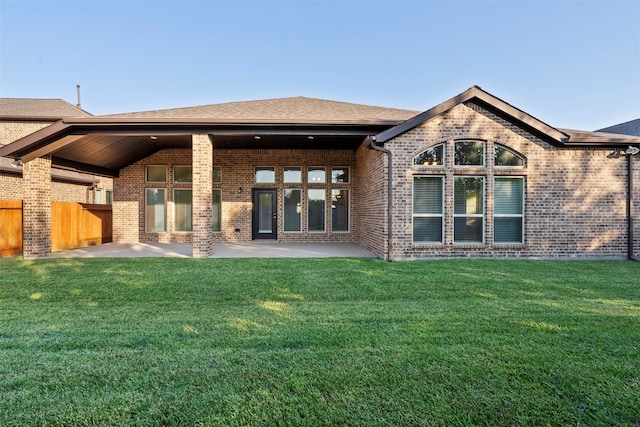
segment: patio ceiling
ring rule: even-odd
[[[213,123],[200,120],[182,121],[119,119],[92,119],[63,120],[0,149],[0,156],[19,158],[24,162],[47,155],[51,156],[53,165],[62,168],[108,176],[118,176],[119,170],[163,149],[176,148],[191,148],[192,135],[205,133],[209,135],[215,148],[222,149],[339,149],[356,150],[367,135],[375,134],[397,124],[399,121],[384,121],[328,123],[281,123],[265,122],[243,123]]]

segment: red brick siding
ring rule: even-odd
[[[507,126],[474,106],[459,105],[451,110],[396,138],[385,145],[394,152],[394,234],[393,259],[411,259],[437,257],[611,257],[626,257],[626,158],[610,159],[606,156],[612,150],[576,149],[557,148],[511,125]],[[445,176],[445,243],[433,245],[412,244],[412,181],[415,174],[432,174]],[[525,243],[521,245],[507,245],[493,244],[493,177],[498,175],[525,176]],[[479,175],[485,177],[485,243],[474,245],[453,244],[453,180],[455,175]],[[486,168],[453,167],[454,141],[458,139],[477,139],[486,141]],[[493,168],[493,148],[495,143],[503,145],[523,155],[527,161],[526,168]],[[445,142],[447,164],[443,167],[417,167],[412,164],[413,156],[430,147]]]
[[[355,152],[350,150],[236,150],[213,148],[213,165],[222,168],[222,183],[213,185],[213,189],[220,189],[222,197],[222,232],[212,233],[213,242],[244,242],[252,240],[252,200],[252,188],[274,188],[278,190],[278,240],[290,242],[351,242],[358,233],[358,193],[355,185],[356,169]],[[173,233],[173,219],[172,188],[191,188],[192,184],[177,184],[172,182],[172,165],[192,165],[191,149],[170,149],[156,153],[122,170],[120,177],[114,180],[114,241],[183,242],[192,241],[192,233]],[[167,189],[167,233],[146,233],[144,229],[144,188],[158,187]],[[306,228],[306,192],[308,188],[323,188],[327,190],[326,209],[326,231],[322,233],[307,233]],[[298,233],[283,232],[282,198],[284,189],[303,189],[302,232]],[[350,231],[346,233],[330,233],[331,208],[329,191],[333,189],[350,189]],[[323,185],[302,183],[297,184],[283,183],[283,166],[299,166],[303,168],[303,182],[306,178],[306,169],[310,166],[325,166],[327,171],[327,183]],[[168,182],[161,184],[144,183],[144,174],[146,165],[168,165]],[[256,184],[253,179],[255,166],[274,166],[276,173],[276,183]],[[350,184],[330,184],[330,167],[350,167]]]

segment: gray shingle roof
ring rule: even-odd
[[[303,97],[291,97],[262,100],[235,102],[171,109],[127,113],[102,116],[100,117],[141,118],[209,119],[262,120],[309,120],[314,121],[351,120],[405,120],[417,115],[418,111],[389,108]]]
[[[61,99],[43,99],[21,98],[0,98],[0,116],[5,117],[17,117],[37,119],[38,118],[59,119],[65,117],[91,117],[91,114]]]
[[[606,128],[600,129],[596,132],[602,132],[620,134],[638,136],[640,136],[640,118],[612,126]]]

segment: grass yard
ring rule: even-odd
[[[307,425],[311,426],[466,425],[640,425],[640,263],[608,261],[553,261],[456,260],[392,263],[369,259],[69,259],[29,261],[13,258],[0,260],[0,426],[43,425]]]

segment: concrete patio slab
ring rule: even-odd
[[[312,258],[343,257],[376,258],[371,252],[354,243],[288,243],[266,242],[251,242],[249,243],[214,243],[214,255],[210,258]],[[105,244],[57,252],[53,253],[49,258],[104,258],[163,257],[186,258],[192,257],[192,245],[188,243],[135,243],[131,244],[117,243],[107,243]]]

